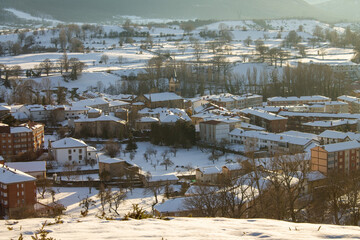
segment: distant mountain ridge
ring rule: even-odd
[[[317,8],[321,9],[338,18],[342,20],[353,21],[359,21],[360,19],[360,0],[330,0],[330,1],[319,4],[316,5]]]
[[[327,18],[325,12],[303,0],[180,0],[100,0],[7,0],[0,0],[0,5],[4,8],[12,8],[38,16],[46,15],[65,22],[96,22],[110,20],[115,16],[124,15],[132,15],[147,18],[163,18],[192,19],[196,18],[201,19],[231,20],[250,19],[301,18],[316,18],[322,20]],[[329,21],[333,17],[328,17]]]

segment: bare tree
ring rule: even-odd
[[[167,171],[168,167],[175,165],[174,164],[170,159],[168,156],[167,158],[163,160],[160,164],[161,165],[165,166],[165,170]]]
[[[125,199],[127,195],[126,192],[121,189],[120,190],[112,194],[110,198],[111,203],[110,205],[110,209],[114,211],[117,215],[121,215],[118,213],[118,209]]]
[[[248,47],[251,45],[252,41],[251,37],[249,35],[244,41],[245,45]]]
[[[47,75],[48,76],[50,71],[53,67],[54,65],[49,58],[46,58],[42,63],[41,61],[40,66],[44,71]]]
[[[63,166],[64,170],[64,174],[66,177],[68,181],[76,179],[77,177],[78,176],[74,175],[75,172],[78,168],[78,164],[74,161],[72,162],[66,162]]]
[[[18,33],[18,39],[20,43],[21,44],[22,44],[26,36],[25,32],[22,32]]]
[[[196,189],[192,196],[186,198],[185,201],[185,205],[187,209],[192,211],[198,213],[197,215],[204,217],[216,217],[218,214],[222,206],[221,196],[222,195],[218,193],[218,187],[213,187],[199,185]]]
[[[109,140],[106,144],[104,148],[105,152],[108,156],[112,157],[112,158],[116,156],[120,153],[121,148],[119,143],[114,142],[113,140]]]
[[[197,40],[195,40],[192,46],[194,50],[194,56],[197,62],[199,62],[203,53],[203,49],[199,41]]]
[[[103,54],[100,59],[101,62],[105,64],[107,64],[109,60],[109,56],[105,54]]]
[[[60,46],[62,50],[65,50],[67,45],[67,38],[65,29],[61,29],[60,33],[59,34],[59,40]]]
[[[78,58],[71,58],[69,61],[69,65],[72,71],[71,72],[71,76],[72,80],[77,80],[79,73],[80,75],[85,67],[85,63],[81,62]]]

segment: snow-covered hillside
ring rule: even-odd
[[[134,37],[135,43],[119,46],[119,38],[90,37],[90,32],[83,42],[87,53],[68,53],[68,58],[77,58],[86,64],[83,75],[77,81],[65,82],[59,73],[51,72],[49,77],[53,87],[60,85],[70,89],[75,87],[82,91],[96,86],[97,82],[102,82],[103,88],[107,88],[111,84],[120,84],[122,75],[135,75],[146,70],[147,61],[159,53],[168,54],[175,57],[177,62],[183,61],[188,62],[195,61],[193,44],[191,39],[198,39],[202,49],[201,57],[202,61],[212,61],[214,53],[208,46],[212,39],[199,37],[200,31],[217,31],[221,28],[229,29],[232,35],[232,41],[222,53],[231,64],[231,70],[238,75],[246,74],[249,69],[257,68],[259,72],[267,68],[270,72],[274,67],[267,64],[254,62],[252,58],[256,52],[255,40],[263,39],[266,46],[270,48],[281,47],[284,40],[290,31],[296,31],[302,39],[300,44],[305,46],[306,57],[300,56],[297,48],[282,48],[290,53],[292,57],[289,61],[284,61],[283,65],[292,64],[297,61],[306,62],[314,62],[328,64],[349,64],[354,50],[346,48],[330,48],[324,43],[319,43],[312,47],[309,43],[309,39],[313,38],[313,32],[316,26],[330,31],[335,30],[341,34],[349,24],[339,24],[334,27],[315,20],[304,20],[290,19],[288,20],[269,20],[261,22],[253,21],[223,21],[201,26],[193,30],[191,37],[183,36],[183,32],[178,25],[173,25],[158,27],[137,26],[137,31],[144,32],[149,32],[153,40],[153,47],[148,51],[140,48],[145,38]],[[16,56],[5,55],[0,57],[0,62],[9,66],[19,65],[23,69],[30,69],[38,65],[47,58],[54,63],[60,59],[63,53],[59,51],[54,53],[43,53],[23,54]],[[45,29],[39,34],[33,35],[32,31],[26,32],[26,37],[34,35],[36,44],[49,48],[54,47],[50,40],[59,36],[59,30]],[[0,35],[0,41],[4,45],[10,41],[14,42],[18,41],[18,33]],[[103,25],[103,32],[107,34],[124,31],[123,27],[116,25]],[[101,58],[105,53],[109,58],[107,64],[100,62]],[[135,22],[147,21],[140,18],[130,17]],[[324,56],[320,56],[319,52],[322,48],[326,49]],[[9,9],[13,12],[23,17],[31,17]],[[250,44],[245,44],[244,39],[251,39]],[[42,78],[34,79],[40,82]],[[301,25],[302,31],[298,31]]]
[[[77,218],[65,217],[63,224],[48,226],[45,229],[51,232],[49,236],[59,239],[65,240],[82,239],[92,240],[109,239],[154,239],[158,240],[187,239],[191,240],[200,239],[205,240],[260,239],[275,239],[280,240],[295,239],[299,240],[337,239],[360,239],[359,227],[346,227],[329,225],[309,224],[300,224],[281,221],[260,219],[235,219],[213,218],[175,218],[168,221],[157,219],[135,220],[124,221],[116,220],[102,220],[92,216],[84,218]],[[30,237],[41,225],[43,221],[54,222],[54,219],[29,219],[25,220],[21,220],[16,225],[12,226],[15,229],[10,231],[4,226],[5,221],[1,221],[0,235],[2,239],[16,239],[22,232],[25,239],[30,239]]]
[[[225,240],[236,239],[275,239],[280,240],[295,239],[299,240],[338,239],[360,239],[360,234],[359,227],[329,225],[323,224],[315,224],[295,223],[282,221],[263,219],[238,219],[216,218],[170,218],[170,220],[153,219],[121,221],[121,218],[131,210],[132,204],[138,204],[146,210],[151,212],[151,206],[154,201],[154,197],[150,193],[138,188],[128,192],[126,200],[120,206],[118,211],[121,215],[113,220],[100,219],[95,216],[99,213],[100,205],[99,199],[96,196],[98,191],[94,188],[90,195],[87,188],[54,188],[55,192],[55,200],[67,207],[66,213],[62,217],[65,223],[46,226],[45,229],[50,232],[49,236],[59,240],[64,240],[83,239],[90,240],[113,239],[154,239],[159,240],[164,239],[168,240],[177,239]],[[17,239],[22,233],[25,240],[30,239],[33,234],[41,227],[43,222],[53,223],[55,219],[45,218],[21,219],[14,225],[7,225],[15,220],[0,220],[0,239]],[[80,217],[80,211],[79,200],[87,196],[97,201],[94,207],[90,207],[89,215],[85,217]],[[39,198],[39,202],[46,203],[51,202],[51,196],[48,192],[43,199]],[[158,199],[161,201],[163,196]]]

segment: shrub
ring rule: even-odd
[[[152,218],[152,215],[147,213],[144,209],[137,204],[133,204],[132,207],[132,212],[127,212],[129,213],[125,215],[124,219],[132,218],[135,219],[141,219]]]

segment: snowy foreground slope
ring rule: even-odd
[[[52,231],[48,236],[63,240],[68,239],[132,239],[164,239],[168,240],[173,239],[227,239],[303,239],[360,239],[360,232],[359,227],[348,227],[328,225],[310,224],[299,224],[273,220],[257,219],[235,219],[213,218],[175,218],[168,221],[158,219],[136,220],[122,221],[116,220],[108,221],[99,219],[93,216],[83,218],[75,218],[65,217],[63,224],[48,226],[45,229]],[[0,239],[17,239],[20,233],[23,233],[24,239],[31,239],[30,235],[47,219],[28,219],[26,220],[21,220],[14,226],[14,230],[8,230],[4,225],[6,221],[0,221]],[[54,221],[52,218],[47,221]]]

